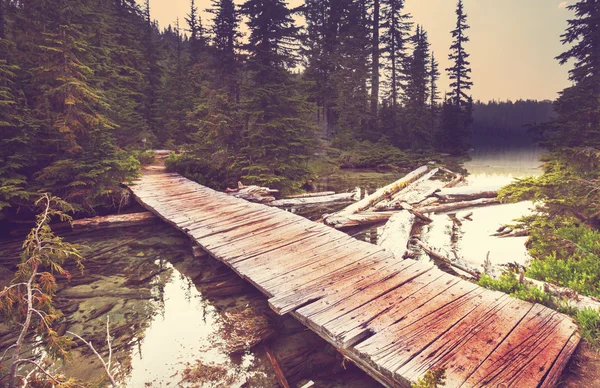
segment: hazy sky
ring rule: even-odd
[[[475,100],[532,98],[537,99],[554,99],[559,91],[569,85],[567,76],[568,66],[560,66],[554,58],[564,50],[559,39],[567,25],[566,20],[573,15],[564,7],[574,1],[552,0],[464,0],[470,26],[468,33],[471,40],[467,46],[472,66],[474,86],[472,92]],[[455,26],[455,0],[406,0],[406,8],[413,16],[413,21],[424,26],[440,64],[442,75],[439,86],[441,91],[448,89],[448,80],[444,70],[449,64],[447,57],[451,40],[450,32]],[[189,12],[189,0],[150,0],[152,17],[158,20],[161,27],[172,25],[178,16],[182,25],[184,15]],[[196,5],[202,10],[210,6],[210,0],[197,0]],[[289,0],[290,5],[299,5],[304,0]],[[209,15],[203,13],[203,19],[210,24]]]

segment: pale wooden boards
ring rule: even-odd
[[[446,368],[447,387],[547,387],[555,384],[579,341],[579,335],[572,320],[545,307],[517,300],[500,293],[487,290],[421,263],[396,257],[380,247],[356,240],[339,231],[278,209],[248,202],[206,188],[175,174],[154,172],[140,178],[130,188],[138,202],[167,222],[186,233],[211,255],[224,263],[268,296],[271,307],[280,314],[290,313],[335,346],[342,353],[386,386],[407,387],[433,367]]]

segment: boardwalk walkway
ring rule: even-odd
[[[341,232],[282,210],[244,201],[199,185],[176,174],[155,171],[145,174],[130,188],[138,202],[193,239],[212,256],[221,261],[268,296],[271,307],[280,314],[289,313],[333,345],[343,354],[384,385],[392,387],[407,387],[434,367],[446,368],[447,387],[549,387],[555,384],[580,339],[574,323],[567,317],[547,308],[518,300],[501,293],[487,290],[414,260],[402,260],[374,245],[359,241]]]

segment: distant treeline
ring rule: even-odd
[[[473,147],[498,146],[528,146],[534,143],[535,137],[530,128],[534,125],[548,121],[555,116],[553,108],[553,102],[549,100],[540,101],[534,100],[520,100],[514,101],[492,101],[485,103],[480,101],[474,102],[473,119],[473,130],[471,142]]]

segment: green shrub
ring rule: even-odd
[[[590,308],[585,308],[578,311],[576,315],[575,314],[575,319],[579,326],[581,331],[582,338],[596,348],[600,348],[600,313],[598,310]]]
[[[534,227],[530,244],[530,252],[534,258],[527,271],[527,276],[570,288],[582,294],[600,297],[600,232],[583,225],[574,225],[572,219],[570,225],[556,228],[546,225],[543,230]],[[567,225],[567,221],[563,221],[560,225]]]
[[[139,152],[139,151],[134,154],[134,155],[141,165],[148,165],[152,164],[155,160],[155,155],[154,151],[150,150],[146,150],[146,151]]]
[[[511,272],[505,272],[497,280],[487,275],[483,274],[478,283],[481,286],[485,288],[506,293],[516,298],[535,303],[539,303],[550,307],[553,303],[552,295],[540,289],[540,288],[523,283],[520,283],[517,275]]]

